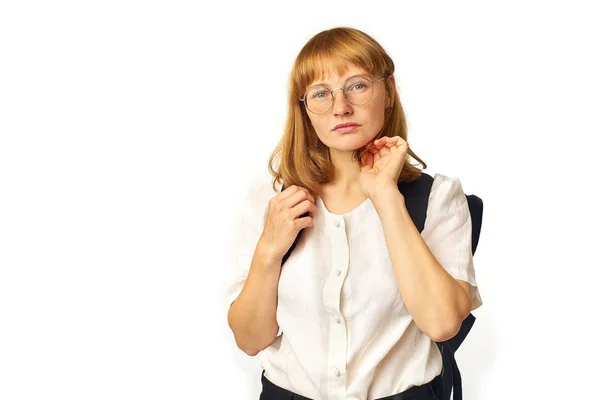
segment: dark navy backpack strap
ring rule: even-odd
[[[472,254],[474,255],[478,244],[482,223],[483,204],[482,199],[472,193],[471,195],[466,195],[467,199],[472,222]]]
[[[404,198],[406,207],[412,220],[420,233],[423,230],[427,211],[429,197],[434,178],[422,171],[420,178],[411,182],[398,182],[398,188]]]

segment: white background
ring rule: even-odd
[[[410,147],[429,164],[426,173],[460,177],[465,193],[478,195],[484,202],[482,234],[474,261],[484,305],[474,312],[477,322],[457,355],[467,400],[598,398],[597,382],[598,248],[598,119],[600,107],[599,14],[591,2],[389,2],[282,2],[278,5],[227,2],[202,6],[200,1],[3,2],[0,11],[0,399],[258,399],[261,375],[256,360],[238,349],[227,325],[225,292],[232,264],[238,213],[248,187],[268,177],[267,159],[282,134],[286,108],[287,80],[295,56],[313,34],[339,25],[361,29],[379,41],[395,61],[397,86],[408,118]]]

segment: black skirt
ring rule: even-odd
[[[441,375],[439,375],[428,383],[418,386],[414,386],[400,393],[382,398],[376,400],[440,400],[435,393],[439,393],[437,388],[441,385]],[[313,400],[295,393],[280,387],[274,384],[265,377],[264,372],[264,369],[261,376],[262,390],[259,400]]]

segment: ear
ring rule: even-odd
[[[386,102],[386,108],[391,108],[393,105],[395,97],[396,84],[395,79],[393,75],[391,75],[385,80],[387,80],[386,85],[388,89],[387,93]]]

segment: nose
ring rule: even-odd
[[[343,90],[339,89],[335,89],[332,94],[333,96],[333,115],[352,115],[352,106],[347,100],[344,95]],[[336,100],[336,95],[335,91],[339,90]]]

